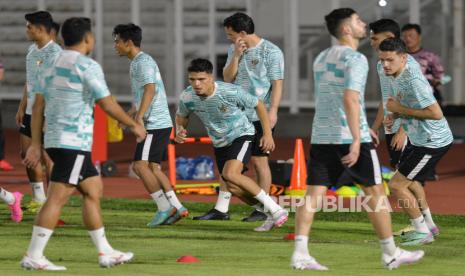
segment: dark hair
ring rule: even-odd
[[[25,14],[25,20],[29,22],[31,24],[35,26],[42,26],[46,29],[47,33],[49,33],[51,29],[53,24],[53,20],[51,15],[49,12],[45,11],[36,11],[38,12],[29,13]]]
[[[213,70],[213,66],[211,62],[209,60],[200,58],[198,58],[193,60],[192,60],[187,70],[189,73],[194,72],[198,73],[199,72],[205,72],[209,74],[212,74]]]
[[[380,19],[376,21],[369,24],[369,27],[371,31],[375,34],[386,32],[390,32],[397,38],[401,37],[400,36],[400,28],[399,24],[395,21],[391,19]]]
[[[63,24],[61,33],[63,40],[65,46],[73,46],[83,41],[84,37],[87,33],[91,32],[91,22],[89,18],[83,17],[73,17],[67,19]]]
[[[417,33],[421,35],[422,30],[421,29],[420,25],[411,23],[407,23],[409,24],[404,25],[401,30],[403,32],[407,30],[413,29],[416,30]]]
[[[405,43],[399,38],[389,38],[384,40],[383,40],[379,46],[379,50],[382,51],[391,51],[395,52],[399,54],[405,54],[407,53],[407,49]]]
[[[254,32],[254,23],[251,17],[246,14],[238,12],[224,19],[223,24],[224,27],[230,28],[235,32],[239,33],[239,32],[243,31],[248,34],[253,34]]]
[[[132,23],[128,23],[130,24],[120,24],[114,27],[113,32],[113,36],[118,35],[122,40],[126,42],[126,41],[131,40],[136,47],[140,47],[142,39],[142,31],[140,27]]]
[[[60,29],[60,24],[54,21],[53,23],[52,21],[52,29],[55,30],[55,31],[58,37]]]
[[[326,25],[328,30],[331,35],[337,38],[339,37],[340,33],[340,26],[343,21],[349,18],[354,14],[356,13],[354,9],[348,8],[340,8],[332,11],[327,15],[325,17]]]

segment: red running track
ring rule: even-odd
[[[427,199],[433,214],[465,214],[465,144],[455,144],[439,164],[437,171],[440,181],[428,182],[426,186]],[[135,140],[131,135],[127,135],[122,143],[109,144],[109,159],[117,161],[118,173],[116,177],[103,178],[104,184],[104,196],[114,198],[151,199],[139,180],[127,177],[129,163],[132,159],[135,146]],[[6,130],[6,159],[15,167],[15,171],[5,172],[0,170],[0,186],[11,191],[19,191],[26,194],[31,193],[24,167],[21,163],[19,155],[19,133],[14,130]],[[200,155],[213,155],[212,145],[196,144],[176,146],[176,156],[194,157]],[[291,159],[294,151],[294,139],[276,139],[277,149],[272,155],[271,159]],[[179,199],[183,201],[202,202],[216,202],[216,196],[193,195],[181,195]],[[384,144],[379,147],[378,152],[382,164],[388,164],[387,151]],[[308,156],[308,139],[304,141],[305,152]],[[232,203],[240,203],[238,199],[234,198]],[[163,164],[165,171],[167,164]],[[253,174],[252,169],[249,174]]]

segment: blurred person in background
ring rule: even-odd
[[[3,131],[2,120],[1,111],[0,113],[0,170],[7,171],[9,171],[14,170],[13,166],[8,162],[5,159],[5,139]],[[0,62],[0,82],[3,81],[4,77],[4,67],[1,61]],[[1,98],[0,100],[0,107],[1,105]]]
[[[403,26],[401,30],[402,32],[402,39],[405,43],[409,54],[414,57],[421,66],[422,72],[432,87],[434,95],[439,105],[442,107],[443,98],[440,91],[438,87],[442,84],[444,76],[444,69],[440,59],[438,55],[433,52],[422,47],[422,31],[421,27],[417,24],[412,24],[410,23]]]

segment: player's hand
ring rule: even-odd
[[[389,97],[386,103],[386,109],[391,112],[396,113],[400,110],[401,105],[399,101],[394,97]]]
[[[397,132],[393,137],[390,144],[391,148],[397,151],[398,151],[402,150],[406,142],[407,136],[405,133],[406,132]]]
[[[272,136],[270,135],[263,135],[260,140],[260,145],[259,145],[263,152],[270,152],[274,150],[275,148],[275,144]]]
[[[273,128],[274,128],[276,124],[278,119],[277,112],[276,110],[272,109],[270,109],[268,113],[268,115],[270,123],[270,127]]]
[[[378,131],[374,131],[374,130],[370,128],[369,130],[371,137],[372,137],[374,146],[377,147],[379,144],[379,140]]]
[[[359,157],[360,151],[360,143],[359,141],[355,141],[351,144],[349,153],[341,158],[342,163],[348,167],[351,167],[357,163]]]
[[[22,162],[23,164],[29,168],[34,169],[39,163],[41,159],[41,155],[42,151],[41,150],[41,146],[38,146],[31,144],[26,153],[26,155]]]
[[[234,55],[237,57],[241,57],[244,52],[247,48],[245,41],[240,37],[238,37],[235,42],[234,45]]]
[[[185,128],[181,126],[177,126],[176,133],[175,141],[180,144],[184,143],[187,137],[187,130]]]
[[[21,127],[22,125],[23,119],[25,114],[24,111],[20,110],[18,110],[17,114],[16,112],[15,120],[17,127]]]
[[[131,126],[131,131],[135,134],[136,138],[136,141],[139,143],[143,141],[146,137],[147,133],[145,128],[142,124],[138,123],[136,123],[132,128]]]

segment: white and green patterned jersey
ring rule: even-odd
[[[38,83],[34,88],[34,92],[43,94],[45,101],[45,106],[46,124],[44,142],[45,148],[59,148],[86,151],[91,151],[93,139],[93,134],[94,120],[93,115],[95,102],[110,95],[101,66],[94,60],[75,51],[67,50],[63,50],[53,63],[48,67],[41,70]]]
[[[367,76],[369,68],[366,57],[360,53],[347,46],[335,45],[325,50],[318,55],[313,65],[314,74],[315,92],[315,112],[312,129],[311,144],[352,144],[353,138],[348,123],[343,101],[345,90],[352,90],[359,93],[360,110],[359,111],[360,133],[361,143],[372,142],[367,122],[365,110],[364,95]]]
[[[272,81],[284,79],[284,59],[283,54],[280,48],[269,41],[262,38],[255,47],[247,49],[243,54],[238,65],[238,70],[233,84],[239,85],[246,91],[256,96],[264,103],[267,108],[271,106]],[[247,114],[248,118],[253,122],[259,120],[254,109],[248,109]],[[234,43],[229,47],[226,65],[227,67],[233,57],[234,49]]]
[[[258,98],[246,92],[240,87],[236,85],[217,81],[215,84],[215,90],[213,94],[206,98],[197,96],[191,85],[181,94],[177,114],[182,117],[186,118],[193,113],[198,116],[206,128],[208,135],[211,139],[214,147],[224,147],[230,145],[236,139],[242,136],[255,134],[255,129],[252,123],[248,119],[243,109],[251,109],[256,107],[258,103]]]
[[[134,103],[138,111],[139,110],[144,92],[144,86],[148,84],[155,84],[155,94],[149,107],[144,115],[144,122],[145,128],[149,130],[167,128],[172,127],[172,121],[170,116],[164,84],[157,64],[150,55],[140,51],[131,62],[130,67],[130,76],[132,92],[134,97]]]
[[[422,73],[420,66],[411,66],[407,63],[404,70],[397,78],[389,77],[392,82],[393,94],[399,100],[401,105],[414,109],[423,109],[436,103],[431,86]],[[453,136],[446,119],[444,117],[439,120],[431,120],[419,119],[411,117],[402,117],[401,121],[403,126],[406,131],[410,141],[413,145],[431,148],[439,148],[449,145],[453,140]]]
[[[33,94],[33,89],[35,84],[37,80],[37,76],[38,72],[41,67],[47,67],[49,62],[55,59],[62,50],[60,46],[51,39],[45,46],[39,49],[35,43],[30,46],[26,58],[26,79],[27,99],[26,114],[31,115],[32,113],[32,108],[35,98]]]
[[[393,91],[391,86],[392,82],[392,78],[391,78],[385,74],[383,67],[379,60],[377,63],[377,70],[379,78],[384,114],[385,118],[389,113],[386,108],[386,104],[389,97],[393,95]],[[401,124],[401,122],[398,118],[394,123],[391,129],[384,127],[385,134],[392,134],[397,132]],[[419,67],[421,71],[420,65],[411,55],[407,55],[407,63],[409,67]]]

